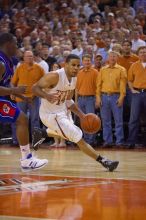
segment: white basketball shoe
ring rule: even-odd
[[[21,158],[21,167],[23,172],[31,171],[39,169],[45,166],[48,162],[48,160],[46,159],[39,159],[34,156],[30,153],[27,157],[27,158],[22,160]]]

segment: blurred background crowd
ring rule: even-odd
[[[108,53],[113,50],[119,53],[117,63],[124,67],[128,71],[131,65],[139,59],[137,52],[138,48],[142,46],[146,46],[146,0],[71,0],[30,0],[16,1],[7,0],[3,1],[0,1],[0,33],[10,32],[15,35],[18,43],[17,57],[13,57],[13,63],[16,71],[23,60],[26,62],[36,62],[42,67],[45,73],[52,70],[63,67],[67,56],[72,53],[78,55],[81,61],[81,68],[85,68],[90,66],[98,71],[105,65],[108,63]],[[125,139],[127,138],[128,130],[128,125],[130,114],[131,93],[127,88],[127,93],[124,105],[124,127]],[[10,126],[0,125],[0,137],[9,137],[13,136],[13,143],[17,145],[17,141],[15,137],[15,125],[12,126],[12,136]],[[145,142],[145,115],[144,112],[141,116],[141,121],[139,129],[140,142]],[[97,143],[102,142],[102,131],[95,137]],[[83,59],[85,55],[89,55],[86,60]],[[29,107],[30,106],[25,107],[25,111],[29,110]],[[99,110],[95,109],[98,115],[100,114]],[[19,105],[24,111],[24,106]],[[38,106],[38,100],[36,100],[36,106]],[[36,109],[34,113],[39,114]],[[32,126],[36,119],[33,119]],[[35,118],[40,118],[37,114]],[[11,81],[15,84],[15,80]],[[97,94],[91,94],[95,96]],[[30,117],[32,117],[29,111]],[[29,51],[29,53],[24,52]],[[32,115],[34,114],[33,110]]]

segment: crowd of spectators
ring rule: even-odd
[[[146,45],[146,0],[137,0],[133,1],[127,0],[95,0],[97,1],[91,0],[38,0],[8,1],[1,1],[0,18],[0,33],[9,32],[15,35],[18,43],[18,50],[17,57],[14,57],[13,61],[15,66],[22,61],[25,53],[25,51],[32,51],[34,57],[34,61],[38,63],[43,68],[45,73],[52,69],[52,64],[57,63],[63,68],[66,57],[71,53],[78,55],[81,60],[81,66],[83,65],[82,58],[87,53],[91,58],[91,63],[93,67],[99,71],[101,67],[108,63],[108,55],[109,51],[114,50],[120,54],[119,63],[128,70],[132,63],[138,60],[136,53],[139,47]],[[125,47],[124,43],[125,39],[130,42],[130,56],[132,56],[132,61],[127,60],[128,58],[124,60]]]

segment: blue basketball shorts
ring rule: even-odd
[[[12,102],[4,99],[0,99],[0,122],[5,123],[12,123],[16,121],[20,113],[20,109]]]

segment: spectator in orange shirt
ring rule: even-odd
[[[19,108],[25,113],[27,114],[29,111],[29,114],[31,122],[31,130],[32,132],[34,127],[38,127],[40,126],[39,113],[39,108],[40,102],[39,98],[33,95],[32,90],[32,86],[45,74],[43,69],[36,63],[35,64],[34,59],[32,51],[25,51],[24,56],[24,62],[19,65],[16,70],[13,76],[11,81],[12,85],[17,86],[23,85],[27,86],[26,92],[25,97],[26,95],[26,101],[21,99],[21,98],[16,97],[15,99]]]
[[[113,144],[112,123],[112,113],[113,115],[115,124],[115,128],[116,144],[118,146],[122,144],[123,144],[124,139],[123,126],[123,104],[124,98],[126,94],[126,86],[127,78],[126,69],[123,67],[117,64],[117,60],[118,56],[117,52],[113,51],[110,51],[108,57],[108,62],[109,64],[105,66],[100,70],[97,81],[96,97],[96,101],[97,107],[100,107],[101,111],[102,124],[103,128],[103,132],[104,146],[110,146]]]
[[[130,147],[134,147],[138,140],[139,123],[140,115],[142,108],[146,109],[146,46],[145,46],[138,48],[138,55],[140,60],[134,63],[133,63],[128,72],[128,84],[130,89],[132,93],[132,97],[131,108],[129,125],[129,129],[128,146]]]
[[[125,68],[127,71],[127,73],[129,69],[132,64],[139,60],[139,57],[131,52],[132,44],[132,42],[128,40],[124,40],[122,44],[122,54],[123,55],[119,56],[118,61],[117,63]],[[124,125],[125,127],[124,129],[125,133],[125,137],[127,137],[128,131],[127,133],[128,127],[128,125],[127,127],[129,120],[130,115],[131,99],[131,92],[128,86],[127,85],[126,92],[126,96],[124,100],[124,105],[123,109],[124,107],[123,113],[124,123],[125,121]]]
[[[78,105],[81,110],[85,113],[95,113],[95,101],[96,87],[96,83],[98,72],[95,68],[92,67],[91,59],[92,61],[91,55],[87,54],[83,56],[82,61],[83,67],[78,73],[77,78],[77,82],[76,89],[78,97]],[[84,137],[88,144],[94,145],[95,141],[95,135],[84,133]]]
[[[126,68],[127,72],[128,71],[131,65],[135,62],[139,60],[139,58],[135,53],[134,55],[131,51],[132,46],[132,42],[128,40],[124,40],[122,44],[122,54],[118,59],[118,64]]]

